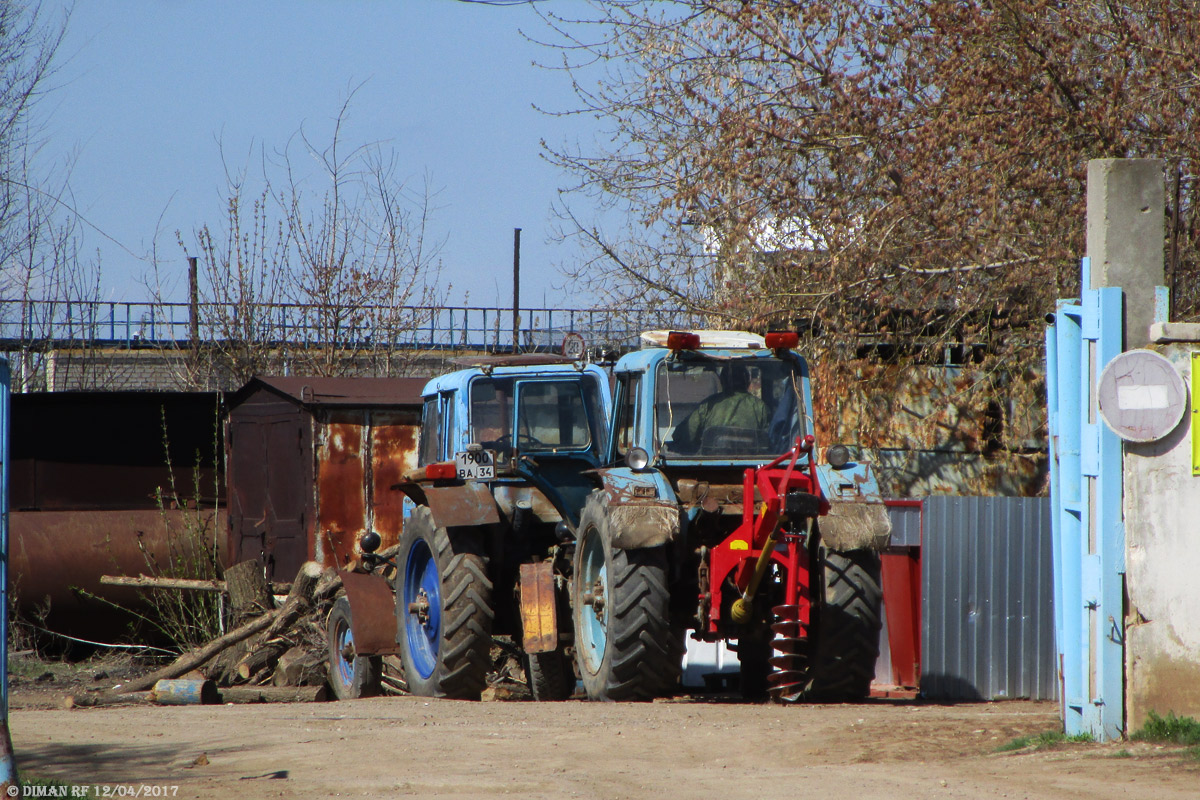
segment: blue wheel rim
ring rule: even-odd
[[[336,665],[337,675],[342,685],[348,687],[352,685],[354,676],[354,659],[349,658],[345,655],[348,650],[354,652],[354,639],[348,622],[344,619],[339,619],[335,633],[337,660]]]
[[[583,641],[579,643],[586,666],[591,673],[598,672],[604,657],[607,643],[607,630],[609,615],[609,590],[607,566],[601,537],[594,530],[585,533],[581,563],[580,594],[598,594],[602,602],[601,611],[597,614],[594,603],[581,605],[582,637]]]
[[[404,616],[408,652],[414,667],[422,679],[428,679],[437,666],[441,635],[441,619],[440,578],[436,562],[428,545],[424,539],[420,539],[411,548],[406,561],[402,612]],[[413,604],[428,602],[428,612],[423,616],[410,610]]]

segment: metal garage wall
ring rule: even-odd
[[[939,699],[974,699],[1010,698],[1055,699],[1058,695],[1054,633],[1051,516],[1049,498],[973,497],[931,497],[925,499],[922,562],[923,617],[920,691],[924,696]]]

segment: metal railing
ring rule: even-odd
[[[444,306],[335,308],[298,304],[257,304],[251,305],[200,303],[195,321],[188,303],[18,300],[0,300],[0,339],[7,348],[26,346],[82,346],[130,348],[184,346],[192,341],[193,323],[198,342],[248,341],[309,346],[435,349],[462,348],[505,351],[513,348],[514,328],[521,349],[549,350],[560,347],[567,333],[579,333],[589,346],[631,346],[641,330],[702,327],[702,315],[673,308],[571,309],[525,308],[519,311],[519,325],[514,326],[512,309],[472,306]]]

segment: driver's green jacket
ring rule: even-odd
[[[672,437],[675,448],[682,452],[697,452],[701,445],[705,430],[712,427],[729,427],[765,432],[769,421],[768,409],[761,399],[747,392],[721,392],[704,400],[677,427]]]

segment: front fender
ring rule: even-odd
[[[680,511],[672,489],[664,476],[656,471],[637,472],[623,467],[599,471],[603,486],[589,498],[588,503],[601,505],[608,522],[605,528],[612,545],[620,549],[637,549],[663,545],[677,537],[680,530]]]
[[[881,502],[885,499],[882,495],[872,465],[866,462],[850,462],[840,469],[836,469],[828,464],[819,464],[817,468],[820,487],[823,494],[832,504],[841,501],[856,502]]]
[[[861,549],[881,551],[890,543],[891,523],[871,465],[864,462],[852,462],[839,470],[825,463],[818,466],[818,477],[823,494],[830,502],[829,514],[821,517],[818,523],[822,542],[831,549],[842,552]]]

